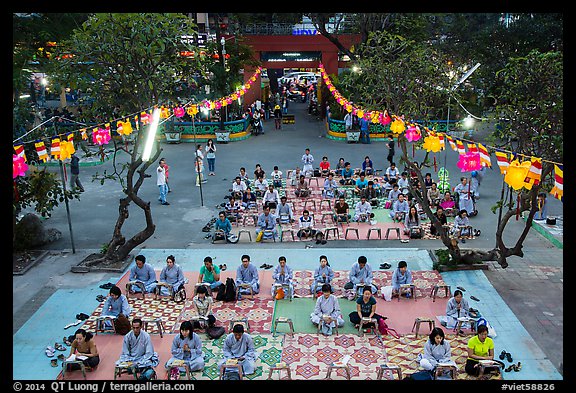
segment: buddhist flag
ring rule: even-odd
[[[461,155],[466,153],[464,145],[462,141],[457,139],[456,142],[458,153]]]
[[[531,157],[531,166],[525,180],[526,183],[532,183],[532,184],[537,186],[539,183],[541,178],[542,168],[542,159],[540,158],[535,157]]]
[[[447,139],[453,151],[458,151],[456,144],[455,144],[453,139],[450,135],[446,135],[446,139]]]
[[[67,136],[67,140],[70,144],[69,149],[70,154],[74,154],[75,152],[75,148],[73,143],[74,137],[74,133],[69,133]]]
[[[484,166],[491,167],[491,162],[489,154],[485,146],[484,146],[480,143],[478,143],[478,150],[480,155],[481,163]]]
[[[82,139],[85,140],[89,139],[88,138],[87,131],[85,128],[81,128],[83,129],[80,129]]]
[[[16,154],[17,155],[23,158],[24,162],[27,162],[27,159],[25,154],[24,147],[23,145],[14,145],[14,150]]]
[[[498,151],[495,151],[495,153],[497,160],[498,165],[500,169],[502,175],[506,175],[507,169],[509,165],[509,159],[507,153],[502,152]]]
[[[124,123],[122,120],[118,120],[117,123],[117,130],[116,130],[118,134],[123,135],[124,133],[123,127]]]
[[[39,159],[43,161],[44,162],[48,161],[50,158],[47,152],[45,145],[43,141],[39,140],[40,141],[35,142],[35,146]]]
[[[53,138],[51,142],[51,154],[55,159],[59,159],[60,157],[60,140],[57,136],[56,138]]]
[[[139,122],[138,115],[135,115],[134,118],[137,131],[138,129],[139,131]]]
[[[478,153],[478,149],[475,143],[469,143],[467,144],[469,153]]]
[[[554,164],[554,170],[555,184],[551,191],[550,192],[554,197],[563,201],[563,167],[562,165],[558,165]]]
[[[443,133],[439,133],[438,135],[440,142],[441,150],[444,150],[445,148],[445,144],[444,135]]]

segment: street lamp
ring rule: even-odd
[[[225,38],[221,36],[220,42],[222,46],[222,61],[224,76],[224,93],[222,94],[225,94],[226,88],[226,71],[225,58],[226,54],[225,45]],[[221,123],[221,130],[224,130],[224,121],[228,120],[228,107],[226,104],[225,115],[226,113],[225,118]]]
[[[481,65],[480,63],[476,63],[473,67],[460,77],[460,78],[452,87],[449,91],[448,94],[448,108],[446,126],[446,132],[448,135],[449,129],[450,106],[451,93],[456,90],[457,87],[461,84]]]

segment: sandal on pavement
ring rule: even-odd
[[[505,355],[508,362],[513,362],[513,359],[511,353],[506,353],[506,355]]]
[[[59,343],[55,343],[54,348],[55,346],[56,350],[61,351],[65,351],[66,349],[64,345],[63,347],[63,345]]]
[[[466,292],[466,289],[460,286],[457,286],[459,287],[455,287],[458,289],[462,291],[462,292]]]
[[[507,353],[504,349],[499,356],[500,361],[501,360],[504,360],[506,356]]]
[[[53,347],[49,346],[48,346],[45,351],[46,355],[49,357],[53,357],[55,354],[55,349]]]
[[[72,343],[69,341],[67,337],[63,337],[63,341],[66,346],[71,346]]]
[[[101,295],[97,295],[96,300],[99,302],[103,302],[106,298],[104,296],[100,294]]]
[[[520,360],[517,365],[512,365],[514,366],[514,370],[515,372],[519,372],[520,371],[522,366]]]
[[[57,367],[58,364],[57,359],[52,359],[50,362],[51,366],[53,367]]]
[[[474,296],[470,296],[470,299],[477,301],[481,301],[479,299]]]
[[[513,370],[515,365],[513,364],[510,365],[503,371],[508,372],[509,372]]]
[[[65,354],[61,354],[57,356],[57,360],[58,359],[62,361],[63,361],[67,358],[63,355]]]
[[[227,265],[225,264],[223,264],[221,268],[222,272],[223,271],[227,270]]]

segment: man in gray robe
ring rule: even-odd
[[[147,332],[142,330],[142,320],[136,317],[132,322],[132,330],[124,336],[123,343],[122,352],[119,359],[116,361],[116,365],[128,362],[132,362],[132,366],[141,370],[150,367],[156,367],[159,363],[158,355],[155,351],[149,335]]]
[[[253,340],[249,333],[244,333],[244,328],[242,324],[237,324],[233,327],[233,331],[226,338],[223,345],[223,358],[219,363],[219,367],[226,363],[227,359],[235,359],[242,365],[243,375],[249,375],[255,373],[255,362],[258,358],[258,354],[255,349]],[[229,369],[225,370],[228,372]]]
[[[129,282],[140,282],[144,285],[146,293],[151,293],[155,290],[157,282],[156,274],[153,267],[150,265],[145,263],[146,259],[144,255],[138,255],[135,259],[135,265],[130,270]],[[142,292],[139,286],[133,284],[130,287],[130,291],[134,292]]]
[[[246,284],[250,286],[255,294],[259,293],[259,276],[258,271],[256,267],[250,263],[250,259],[249,255],[244,254],[241,259],[242,263],[238,268],[236,274],[236,284],[239,289],[239,293],[238,300],[241,300],[241,295],[246,294],[250,294],[249,288],[243,288],[242,285]]]
[[[359,256],[357,262],[353,264],[349,274],[349,278],[352,283],[356,289],[359,296],[362,296],[363,287],[366,285],[370,285],[372,293],[375,294],[377,291],[377,287],[372,284],[373,278],[373,273],[371,267],[367,262],[367,258],[364,256]]]
[[[274,270],[272,277],[274,281],[271,288],[271,293],[273,297],[276,295],[277,288],[288,286],[289,293],[285,295],[292,297],[294,292],[293,279],[293,270],[287,265],[285,256],[279,256],[279,263]]]

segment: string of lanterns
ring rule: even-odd
[[[538,185],[541,177],[542,162],[548,162],[554,164],[554,172],[555,184],[551,192],[553,196],[563,201],[563,167],[560,163],[518,153],[514,153],[503,149],[487,146],[461,138],[456,138],[444,133],[431,130],[425,126],[405,121],[404,116],[390,115],[387,110],[380,111],[376,110],[366,110],[355,105],[340,94],[332,83],[321,63],[319,69],[324,82],[336,101],[340,105],[348,112],[375,124],[390,125],[389,127],[394,136],[398,136],[404,132],[406,139],[410,142],[417,142],[422,138],[423,130],[427,134],[424,138],[422,148],[428,152],[436,153],[445,149],[445,139],[449,142],[451,149],[459,153],[459,159],[456,165],[464,172],[478,171],[483,167],[491,167],[490,154],[487,147],[494,151],[496,156],[498,165],[506,183],[517,191],[523,188],[531,189],[533,185]],[[520,156],[529,158],[529,160],[520,162]],[[464,145],[464,140],[468,145],[468,153]],[[436,171],[436,159],[434,155],[434,166]]]
[[[55,135],[51,137],[50,153],[41,139],[14,144],[13,165],[13,178],[25,176],[28,169],[27,160],[24,150],[24,144],[34,143],[38,159],[43,162],[48,162],[51,158],[63,160],[71,157],[75,150],[73,142],[75,132],[79,132],[83,140],[88,140],[88,128],[82,128],[78,130]],[[172,116],[178,118],[182,117],[187,113],[191,116],[195,116],[201,109],[216,110],[231,104],[245,94],[252,86],[261,72],[261,67],[258,67],[245,84],[235,91],[217,100],[211,100],[205,99],[198,103],[172,106],[164,105],[159,106],[161,119],[166,119]],[[108,144],[112,136],[111,124],[116,123],[116,132],[121,135],[128,136],[134,131],[131,119],[133,117],[136,130],[140,130],[140,127],[149,124],[152,120],[152,113],[156,105],[135,114],[131,114],[114,120],[96,125],[91,131],[92,140],[94,144],[101,146]]]

